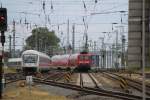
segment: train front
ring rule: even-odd
[[[92,55],[88,54],[82,54],[78,55],[78,64],[77,69],[86,71],[89,70],[90,70],[91,66],[91,57],[90,56]]]
[[[22,61],[23,59],[22,64],[22,69],[25,74],[29,74],[32,73],[37,72],[38,69],[37,65],[38,67],[38,55],[34,54],[32,54],[24,53],[22,56]]]

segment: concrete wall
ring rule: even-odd
[[[128,66],[131,67],[138,67],[140,68],[142,64],[142,1],[144,0],[129,0],[129,25],[128,29],[129,27],[128,44]],[[146,57],[146,66],[150,66],[150,40],[149,23],[150,7],[150,0],[146,0],[146,9],[145,7],[146,11],[146,38],[145,36],[146,40],[145,39],[146,44],[145,46],[146,48],[146,52],[145,50],[146,54],[145,53]]]

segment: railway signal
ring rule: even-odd
[[[0,8],[0,31],[6,31],[7,29],[7,9],[5,8]]]
[[[2,44],[2,50],[0,56],[0,100],[2,98],[2,94],[5,82],[4,81],[5,79],[4,78],[3,63],[4,48],[5,38],[5,34],[4,33],[7,29],[7,9],[5,8],[0,8],[0,26],[1,38],[0,36],[1,41],[0,41]]]

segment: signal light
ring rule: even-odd
[[[5,18],[2,16],[0,16],[0,21],[3,21]]]
[[[6,31],[7,29],[7,9],[5,8],[0,8],[0,31]]]

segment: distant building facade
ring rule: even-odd
[[[142,64],[142,4],[143,0],[129,0],[129,20],[128,25],[129,23],[128,30],[129,28],[128,41],[128,66],[131,67],[135,67],[140,68]],[[146,48],[145,52],[146,60],[145,58],[146,64],[146,66],[150,66],[150,0],[146,0],[145,12],[146,16],[146,21],[144,22],[146,22],[145,26],[146,24],[145,31],[146,29],[145,36],[145,48]]]

